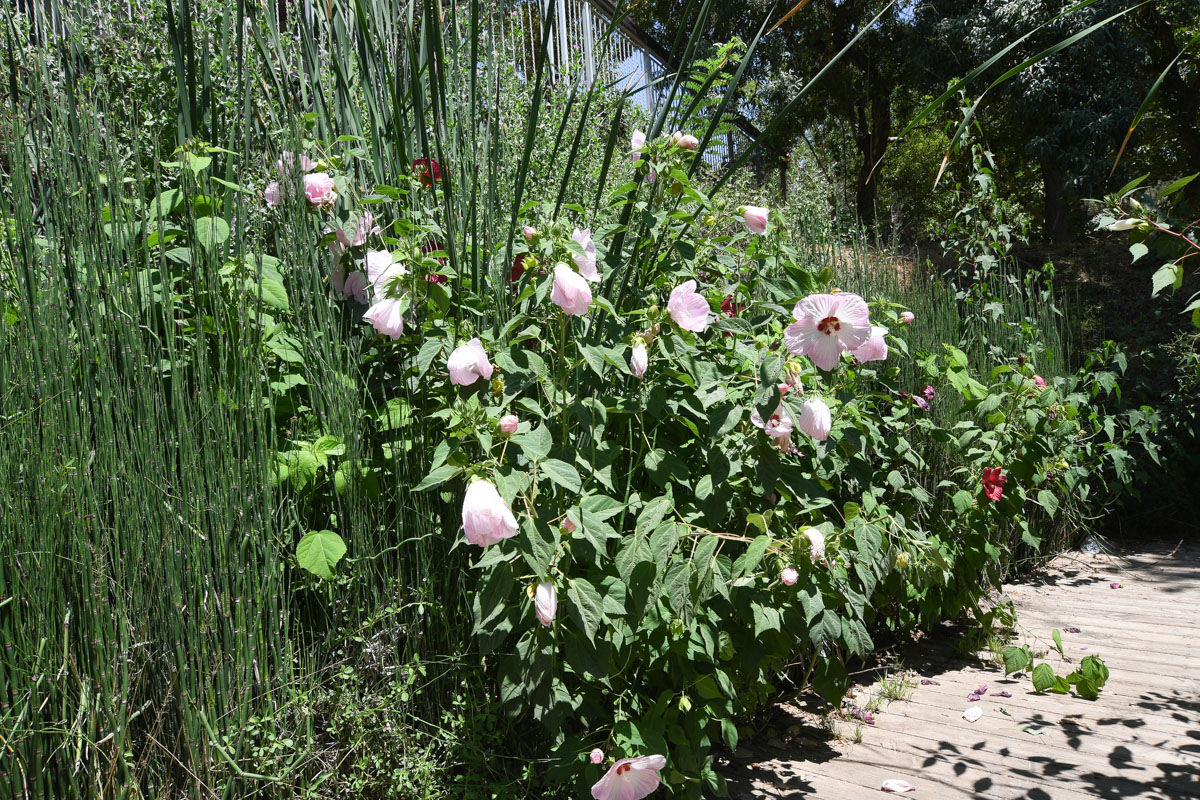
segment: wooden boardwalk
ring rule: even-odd
[[[1051,629],[1062,630],[1064,653],[1075,662],[1089,653],[1099,654],[1112,671],[1098,700],[1034,693],[1028,674],[1008,680],[990,652],[962,659],[938,655],[949,650],[947,640],[900,655],[901,665],[913,671],[909,699],[884,702],[872,725],[837,721],[835,735],[822,735],[802,709],[785,703],[772,711],[771,728],[737,753],[728,770],[733,797],[847,800],[882,797],[883,780],[899,778],[917,787],[912,798],[994,798],[998,800],[1065,800],[1069,798],[1200,800],[1200,544],[1151,546],[1119,557],[1073,553],[1057,559],[1031,581],[1004,587],[1018,611],[1017,641],[1031,644],[1062,675],[1072,670],[1052,647]],[[855,701],[862,704],[881,690],[878,683],[861,687]],[[984,714],[975,724],[965,721],[962,713],[977,704]],[[977,703],[966,696],[983,683],[990,689]],[[995,697],[997,691],[1011,692],[1012,698]]]

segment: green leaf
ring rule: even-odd
[[[1132,257],[1132,262],[1136,262],[1147,254],[1149,250],[1146,244],[1139,242],[1128,247]]]
[[[1200,175],[1200,173],[1193,174],[1176,180],[1163,190],[1159,195],[1160,199],[1166,197],[1179,191],[1185,187]]]
[[[626,508],[625,504],[611,497],[601,494],[587,496],[580,506],[587,516],[598,521],[606,520],[622,512]]]
[[[1027,647],[1011,645],[1004,648],[1002,652],[1002,656],[1004,663],[1006,676],[1026,669],[1031,662],[1031,657]]]
[[[230,235],[230,228],[228,223],[221,217],[206,216],[195,219],[195,229],[197,240],[206,250],[210,250],[226,242]]]
[[[535,462],[544,460],[548,456],[553,444],[553,440],[549,430],[544,424],[526,433],[520,434],[513,437],[513,441],[521,447],[523,452],[528,459]]]
[[[1148,172],[1132,180],[1125,185],[1116,193],[1122,197],[1122,198],[1127,196],[1139,187],[1151,174]]]
[[[160,215],[165,217],[174,211],[181,203],[184,197],[183,192],[178,188],[166,190],[158,194],[150,203],[151,218],[155,223]]]
[[[453,478],[463,471],[462,467],[446,464],[444,464],[430,471],[418,484],[413,490],[418,492],[427,490],[439,486]]]
[[[1052,667],[1048,664],[1044,663],[1036,666],[1031,675],[1034,688],[1039,693],[1047,691],[1054,687],[1056,677]]]
[[[281,281],[265,278],[261,281],[261,294],[259,283],[252,279],[247,280],[246,286],[249,293],[261,300],[265,304],[280,311],[290,311],[289,297]]]
[[[595,637],[599,625],[604,621],[603,604],[602,598],[595,586],[585,579],[581,578],[572,578],[569,582],[567,588],[567,596],[570,602],[568,611],[570,615],[579,626],[587,638],[591,639]]]
[[[1099,656],[1094,655],[1090,655],[1081,660],[1080,670],[1084,676],[1088,678],[1095,686],[1100,687],[1104,686],[1107,682],[1110,673],[1107,667]]]
[[[417,355],[418,378],[422,377],[426,374],[430,367],[441,351],[443,346],[443,340],[440,338],[428,338],[422,344]]]
[[[280,455],[288,471],[288,480],[297,491],[302,489],[315,479],[320,465],[316,455],[306,449],[289,451]]]
[[[1063,647],[1060,631],[1057,629],[1052,629],[1052,639],[1061,658],[1064,654]]]
[[[549,576],[550,568],[559,544],[560,528],[530,516],[522,520],[522,543],[521,552],[534,574],[540,577]]]
[[[755,408],[764,421],[769,419],[781,401],[778,388],[779,379],[782,368],[782,360],[776,356],[767,356],[760,362],[758,372],[758,385],[754,398]]]
[[[763,556],[773,540],[770,536],[763,535],[755,538],[750,544],[747,549],[734,563],[731,579],[734,580],[752,573],[758,568]]]
[[[659,495],[644,505],[639,514],[635,526],[635,530],[640,533],[648,535],[655,530],[664,518],[672,510],[672,501],[669,495]]]
[[[736,725],[729,718],[722,718],[720,722],[722,731],[722,735],[730,751],[736,750],[738,743],[738,734]]]
[[[638,566],[644,563],[653,568],[653,555],[646,541],[646,536],[639,532],[625,538],[621,547],[614,560],[618,573],[623,581],[628,584]]]
[[[842,638],[850,652],[855,655],[864,658],[872,652],[873,646],[872,640],[862,623],[857,620],[842,619]]]
[[[345,446],[341,438],[333,435],[322,435],[312,444],[311,449],[315,452],[322,453],[326,455],[343,455],[345,452]]]
[[[187,153],[188,165],[194,175],[199,175],[199,173],[208,168],[212,162],[212,158],[208,156],[199,156],[190,152]]]
[[[506,561],[502,561],[490,570],[484,572],[472,602],[472,610],[475,621],[473,632],[479,639],[480,645],[484,652],[489,652],[501,644],[511,631],[512,625],[507,613],[512,605],[512,598],[517,589],[517,585],[512,573],[512,566]]]
[[[1156,296],[1168,287],[1178,288],[1182,285],[1183,273],[1183,269],[1179,264],[1173,263],[1168,263],[1156,270],[1152,278],[1152,296]]]
[[[578,493],[582,486],[578,471],[567,463],[557,459],[549,459],[540,463],[539,468],[551,481],[572,493]]]
[[[812,684],[815,691],[823,698],[835,706],[839,705],[849,686],[849,677],[845,667],[837,659],[825,658],[819,658],[814,666],[812,674]]]
[[[868,563],[874,560],[880,549],[882,541],[881,533],[875,525],[863,524],[858,526],[854,536],[859,559]]]
[[[321,578],[330,579],[334,576],[333,569],[346,552],[346,546],[343,540],[337,533],[327,530],[309,532],[301,539],[296,548],[297,561],[301,567]]]
[[[1039,504],[1043,507],[1051,518],[1055,516],[1059,508],[1059,504],[1055,495],[1050,491],[1043,489],[1038,492],[1037,496]]]

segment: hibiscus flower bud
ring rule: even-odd
[[[589,758],[592,763],[597,765],[602,763],[604,759],[603,751],[598,748],[594,748],[589,754]]]
[[[769,213],[768,208],[753,206],[744,206],[738,210],[743,217],[746,228],[750,233],[760,235],[765,233],[767,228]]]
[[[601,279],[597,267],[597,250],[590,229],[575,229],[572,234],[571,239],[583,249],[583,255],[571,255],[580,274],[589,282],[596,283]]]
[[[632,373],[640,379],[644,376],[648,365],[648,352],[645,343],[639,340],[634,343],[631,350],[630,361],[630,368]]]
[[[447,368],[452,384],[463,386],[471,385],[481,378],[488,381],[491,377],[494,370],[479,338],[473,338],[466,344],[458,347],[452,352],[447,361]]]
[[[509,414],[502,417],[499,421],[499,428],[500,432],[506,435],[510,435],[516,432],[519,425],[519,421],[517,416],[513,414]]]
[[[471,544],[486,547],[515,536],[518,531],[518,524],[508,505],[499,494],[494,484],[486,480],[477,480],[468,486],[464,499],[462,513],[465,538]]]
[[[631,149],[632,153],[631,160],[635,163],[642,158],[642,154],[638,152],[645,146],[646,138],[646,134],[639,130],[635,130],[631,137]]]
[[[802,406],[801,416],[797,426],[815,440],[820,441],[827,439],[832,427],[831,412],[827,405],[819,399],[813,398],[805,401]]]
[[[531,226],[523,226],[522,232],[523,236],[527,243],[532,243],[533,241],[538,235],[537,229]]]
[[[568,315],[585,315],[592,301],[592,295],[586,279],[564,263],[557,263],[554,269],[554,280],[551,293],[551,301],[557,305]]]
[[[550,627],[556,615],[557,607],[557,593],[554,584],[549,582],[541,582],[536,587],[534,597],[535,612],[539,621],[543,626]]]
[[[804,394],[802,378],[803,372],[803,367],[799,362],[790,360],[784,364],[785,380],[790,389],[800,396]]]
[[[273,181],[266,186],[263,193],[264,200],[270,207],[278,207],[281,203],[280,187],[278,181]]]
[[[781,581],[788,586],[792,586],[796,584],[798,580],[799,574],[795,568],[787,567],[781,572]]]
[[[912,323],[915,319],[915,314],[910,311],[903,311],[900,315],[900,320],[902,324],[907,325]]]
[[[1036,387],[1039,391],[1044,391],[1047,387],[1046,381],[1039,375],[1035,375],[1033,378],[1033,382]]]
[[[902,570],[907,568],[910,563],[910,555],[906,552],[901,552],[896,555],[895,561],[897,568]]]
[[[813,561],[818,561],[824,559],[825,555],[825,537],[817,528],[807,528],[802,532],[802,536],[806,539],[809,546],[811,557]]]
[[[1131,217],[1118,220],[1109,225],[1107,229],[1111,231],[1126,231],[1138,227],[1139,220]]]
[[[362,316],[366,321],[370,322],[378,333],[389,336],[393,340],[399,339],[403,332],[402,300],[395,298],[385,297],[377,300]],[[361,277],[361,286],[365,288],[365,274],[356,271],[350,278],[357,279]],[[345,287],[349,290],[352,284],[349,278]]]

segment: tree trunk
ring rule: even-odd
[[[1196,70],[1186,70],[1182,60],[1171,69],[1167,69],[1179,51],[1175,38],[1175,28],[1170,21],[1164,18],[1155,4],[1150,4],[1145,10],[1147,24],[1154,45],[1151,49],[1150,69],[1153,74],[1160,74],[1166,71],[1161,88],[1162,95],[1157,102],[1160,110],[1170,109],[1169,114],[1178,118],[1176,126],[1179,144],[1186,154],[1185,164],[1200,164],[1200,105],[1194,100],[1200,92],[1200,80],[1196,80]],[[1194,181],[1182,190],[1182,195],[1192,200],[1200,199],[1200,183]],[[1165,176],[1158,176],[1165,179],[1179,176]]]
[[[855,143],[862,159],[860,166],[856,188],[856,210],[859,221],[867,229],[873,229],[876,223],[876,205],[880,176],[876,166],[889,144],[892,120],[891,105],[891,88],[873,68],[869,73],[870,96],[869,101],[869,119],[867,119],[867,109],[860,107],[857,111],[857,122],[855,134]]]
[[[1047,234],[1053,243],[1058,244],[1070,242],[1072,237],[1067,189],[1069,176],[1066,170],[1060,166],[1043,161],[1041,166],[1043,177],[1044,203],[1044,224]]]

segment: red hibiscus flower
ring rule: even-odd
[[[1004,484],[1008,476],[1003,475],[1000,467],[991,467],[983,469],[982,482],[985,493],[989,500],[995,502],[1001,499]]]
[[[508,278],[509,283],[517,282],[525,272],[525,261],[529,254],[527,253],[519,253],[516,256]]]
[[[414,170],[419,171],[419,178],[422,184],[427,187],[431,187],[433,183],[442,180],[442,168],[439,162],[430,158],[420,158],[413,161]]]
[[[734,303],[733,299],[729,296],[723,298],[721,305],[722,314],[728,318],[736,317],[743,308],[741,305]]]

